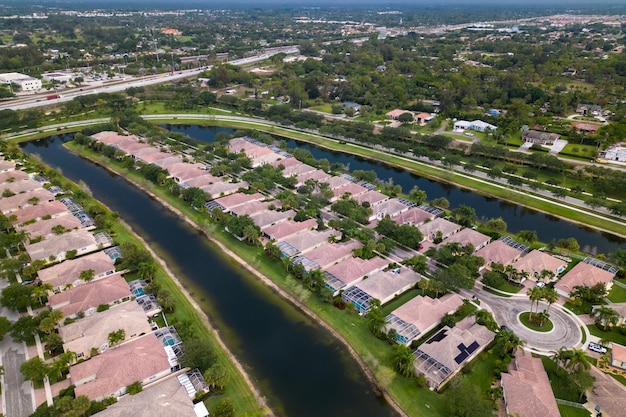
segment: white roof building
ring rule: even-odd
[[[38,90],[42,88],[42,83],[39,79],[23,74],[14,72],[12,73],[8,73],[0,74],[0,82],[6,84],[14,84],[19,85],[22,91],[34,91]]]

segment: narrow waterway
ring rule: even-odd
[[[412,174],[406,171],[352,155],[328,150],[305,143],[289,139],[285,142],[289,149],[297,148],[308,149],[316,159],[326,158],[332,163],[340,163],[348,166],[350,170],[362,170],[375,171],[379,179],[384,180],[393,179],[393,184],[400,184],[406,193],[416,185],[427,193],[429,199],[444,197],[449,200],[451,208],[466,205],[475,209],[479,219],[486,219],[500,217],[507,223],[509,232],[516,233],[522,230],[536,230],[540,241],[547,242],[573,237],[578,241],[582,249],[589,253],[610,253],[619,247],[626,248],[626,240],[611,234],[601,232],[546,214],[500,200],[483,196],[477,193],[448,184],[435,181]],[[232,133],[234,130],[221,127],[190,125],[162,125],[167,129],[185,134],[199,141],[212,142],[218,132]]]
[[[297,309],[246,273],[242,267],[224,259],[216,248],[208,243],[206,238],[137,188],[101,167],[69,152],[61,144],[70,137],[56,137],[27,143],[22,146],[26,152],[38,154],[43,162],[60,169],[65,176],[76,182],[82,180],[90,189],[94,197],[115,211],[163,257],[170,267],[182,280],[191,293],[195,293],[202,308],[219,330],[226,343],[242,362],[269,401],[270,406],[281,416],[300,417],[341,416],[352,417],[389,417],[398,415],[385,401],[375,396],[356,362],[330,334]]]

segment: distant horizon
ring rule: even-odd
[[[16,5],[20,6],[35,5],[63,7],[73,6],[107,8],[118,8],[122,6],[129,8],[146,5],[150,5],[154,8],[181,9],[191,7],[195,8],[210,7],[236,8],[249,6],[254,7],[311,7],[334,8],[373,8],[377,9],[399,7],[406,8],[460,6],[488,6],[500,8],[543,8],[547,9],[572,7],[586,9],[607,6],[621,6],[626,8],[625,0],[600,0],[592,2],[585,0],[553,0],[549,2],[542,0],[509,0],[504,2],[500,0],[425,0],[418,2],[411,0],[342,0],[212,0],[182,0],[174,3],[170,0],[2,0],[1,5]]]

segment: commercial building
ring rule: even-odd
[[[42,88],[42,84],[41,80],[27,75],[14,72],[10,73],[0,74],[0,83],[9,84],[14,84],[19,86],[22,91],[37,91]]]

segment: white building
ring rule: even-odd
[[[27,75],[13,72],[14,73],[8,73],[0,74],[0,82],[6,84],[10,84],[12,83],[18,85],[22,91],[36,91],[42,88],[42,83],[39,79],[31,77]]]
[[[42,77],[44,81],[49,81],[51,82],[56,81],[59,83],[64,83],[71,82],[73,79],[75,75],[71,73],[59,72],[55,72],[53,73],[46,73],[42,74]]]
[[[457,120],[454,124],[454,130],[461,131],[459,130],[464,130],[468,129],[481,132],[485,132],[489,130],[493,131],[497,129],[497,127],[491,124],[484,122],[480,120],[475,120],[471,122],[463,120]]]

